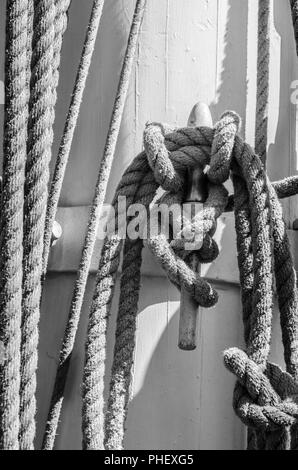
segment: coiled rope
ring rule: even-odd
[[[29,105],[29,118],[24,207],[24,233],[23,244],[24,250],[23,263],[22,334],[21,361],[21,390],[20,397],[21,401],[20,416],[20,449],[32,449],[35,435],[35,421],[36,403],[35,399],[38,337],[38,328],[40,313],[41,277],[45,213],[47,198],[47,188],[49,177],[49,166],[53,133],[52,129],[54,116],[53,107],[53,77],[52,73],[53,53],[53,45],[55,37],[54,21],[55,17],[55,4],[53,0],[34,0],[34,24],[33,29],[31,91]]]
[[[29,63],[27,51],[28,31],[28,2],[23,0],[8,0],[6,8],[7,19],[6,24],[5,95],[4,141],[3,154],[3,178],[1,198],[0,279],[0,335],[1,347],[0,370],[0,449],[5,450],[19,450],[19,420],[20,366],[22,284],[23,228],[23,210],[27,131],[28,103],[29,98],[28,81],[28,75]]]
[[[181,189],[187,169],[210,164],[209,177],[209,197],[204,207],[204,215],[191,221],[193,225],[202,230],[204,237],[203,248],[196,254],[199,262],[209,262],[217,257],[218,251],[213,238],[215,220],[223,211],[228,202],[227,194],[222,184],[229,176],[232,167],[235,181],[236,230],[242,235],[238,240],[239,246],[246,248],[245,232],[254,249],[245,264],[241,278],[243,305],[249,359],[263,371],[266,367],[271,331],[273,288],[273,258],[275,263],[285,354],[288,371],[295,375],[297,364],[297,296],[295,286],[295,275],[279,203],[276,194],[268,180],[260,160],[246,143],[236,134],[239,126],[239,118],[235,113],[226,112],[215,128],[179,129],[169,134],[162,126],[156,124],[147,126],[144,136],[145,151],[138,156],[126,171],[116,192],[114,206],[117,221],[118,209],[117,203],[119,195],[126,196],[128,205],[134,202],[142,203],[147,211],[159,185],[168,192],[162,199],[163,204],[181,200]],[[119,306],[116,330],[116,338],[109,398],[106,417],[102,398],[107,325],[117,270],[119,266],[122,243],[121,237],[116,234],[105,241],[103,248],[90,315],[86,348],[83,397],[83,432],[85,449],[123,449],[124,430],[130,391],[131,373],[135,344],[137,305],[139,293],[142,240],[126,240],[124,249]],[[196,300],[198,304],[209,307],[217,303],[217,295],[212,286],[191,270],[186,259],[194,253],[184,251],[183,240],[170,240],[162,233],[156,237],[148,238],[147,243],[172,282],[179,287],[183,286]],[[249,207],[249,217],[242,217],[248,201]],[[252,302],[248,304],[248,296],[253,293]],[[246,251],[241,250],[239,263]],[[185,227],[182,231],[189,233],[189,227]],[[272,234],[276,242],[273,248]]]
[[[117,142],[123,112],[136,50],[138,39],[146,5],[146,0],[137,0],[120,77],[105,147],[101,162],[93,200],[91,207],[87,230],[81,259],[73,294],[66,328],[60,353],[59,362],[44,439],[43,448],[47,451],[53,447],[63,400],[64,390],[71,357],[79,321],[89,271],[101,212],[106,192],[109,176]],[[56,171],[64,172],[65,159],[62,154],[62,166]],[[102,2],[95,2],[95,8],[99,9]],[[97,15],[97,22],[101,18]]]

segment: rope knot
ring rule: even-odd
[[[226,368],[238,378],[234,392],[234,408],[237,415],[244,423],[252,428],[260,430],[273,432],[287,428],[297,424],[298,412],[298,385],[291,375],[284,371],[277,365],[267,362],[266,366],[264,370],[248,357],[246,353],[236,348],[228,349],[224,354],[224,361]]]
[[[157,204],[165,203],[169,205],[175,198],[179,203],[183,203],[181,196],[185,187],[187,170],[198,167],[205,168],[211,162],[211,175],[218,166],[224,174],[229,175],[230,166],[235,137],[240,125],[240,119],[235,113],[226,112],[214,129],[205,127],[175,129],[156,123],[147,123],[144,133],[144,146],[148,162],[153,172],[155,181],[167,192]],[[214,306],[218,299],[217,294],[209,284],[198,276],[194,267],[199,263],[209,263],[215,260],[219,252],[217,244],[213,238],[216,228],[216,220],[226,208],[228,201],[228,193],[222,184],[225,178],[217,178],[214,183],[208,175],[208,197],[203,206],[203,210],[190,219],[180,214],[177,226],[182,228],[170,241],[161,230],[159,235],[149,238],[148,246],[167,273],[169,278],[176,286],[185,288],[202,307],[209,307]]]
[[[216,124],[215,129],[211,152],[211,158],[210,167],[208,173],[208,177],[211,182],[219,184],[219,183],[223,183],[227,180],[229,176],[232,157],[236,135],[241,126],[241,119],[234,111],[226,111],[222,116],[218,123]]]
[[[177,190],[181,190],[183,185],[183,181],[178,173],[175,169],[170,157],[170,154],[165,143],[165,134],[172,130],[170,128],[158,123],[147,123],[144,133],[144,137],[143,141],[149,164],[152,170],[158,184],[165,190],[176,192]]]
[[[184,186],[187,170],[198,167],[205,168],[210,161],[211,148],[210,141],[213,138],[214,130],[209,128],[189,128],[175,129],[168,125],[152,122],[154,123],[147,123],[144,133],[143,140],[144,147],[149,165],[153,172],[155,180],[164,190],[176,193],[182,190]]]

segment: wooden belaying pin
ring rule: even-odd
[[[194,299],[182,287],[181,294],[180,310],[179,333],[179,340],[178,345],[180,349],[190,351],[196,348],[197,340],[197,324],[198,306]],[[203,168],[197,168],[195,171],[189,172],[188,176],[187,193],[185,196],[185,202],[190,203],[201,203],[205,202],[207,195],[206,177],[203,172]],[[188,122],[188,127],[197,127],[202,126],[213,127],[212,117],[208,106],[204,103],[199,102],[192,109]],[[196,265],[195,257],[192,262],[192,267],[196,272],[200,272],[200,265]]]

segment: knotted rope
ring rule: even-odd
[[[200,262],[210,262],[216,258],[218,251],[213,237],[216,218],[224,211],[229,198],[223,185],[233,169],[235,189],[236,228],[238,235],[239,263],[244,262],[240,278],[242,289],[243,311],[249,359],[262,373],[266,369],[270,338],[273,300],[273,268],[278,272],[277,289],[281,314],[286,360],[290,374],[296,374],[297,360],[297,326],[294,320],[297,312],[297,297],[295,287],[295,276],[279,202],[276,193],[267,178],[261,161],[237,133],[240,123],[236,113],[226,112],[214,129],[202,128],[191,128],[172,130],[156,124],[148,125],[144,134],[144,151],[137,157],[126,171],[117,189],[114,201],[116,220],[119,210],[117,202],[119,196],[126,196],[128,206],[134,202],[141,203],[147,211],[160,185],[167,192],[158,203],[181,203],[181,191],[187,170],[198,166],[205,167],[208,163],[209,195],[202,213],[194,218],[189,226],[184,227],[181,219],[181,238],[171,240],[162,231],[153,237],[149,234],[146,242],[171,281],[177,286],[186,288],[200,306],[209,307],[217,303],[217,294],[209,283],[200,278],[190,267],[187,261],[194,253]],[[120,295],[116,331],[116,338],[109,398],[106,417],[102,397],[104,384],[106,332],[112,297],[123,244],[117,226],[116,235],[106,239],[103,248],[90,315],[86,348],[83,397],[83,425],[84,447],[88,449],[121,449],[123,445],[124,429],[129,399],[135,340],[137,306],[139,294],[141,255],[143,244],[141,239],[133,241],[126,239],[124,248]],[[186,233],[193,233],[198,228],[204,239],[202,249],[194,251],[185,251]],[[253,253],[246,252],[252,242]],[[283,187],[279,181],[275,187]],[[273,247],[272,236],[276,240]],[[294,388],[294,378],[290,376]]]
[[[6,8],[7,19],[6,24],[5,95],[4,141],[3,154],[3,179],[1,197],[0,279],[0,335],[1,347],[0,370],[0,449],[5,450],[18,450],[19,419],[20,365],[22,285],[23,227],[23,210],[28,110],[29,93],[28,80],[29,60],[27,52],[28,28],[28,2],[23,0],[8,0]]]
[[[288,427],[296,423],[297,411],[297,397],[293,396],[297,381],[298,347],[297,297],[296,278],[280,204],[274,191],[265,174],[260,160],[236,138],[234,156],[238,166],[232,169],[245,180],[246,187],[242,187],[242,192],[247,192],[250,215],[250,227],[247,231],[247,218],[244,219],[244,229],[251,239],[252,249],[252,257],[242,270],[241,288],[245,279],[244,294],[246,302],[244,307],[245,336],[247,343],[247,354],[235,349],[227,351],[224,356],[227,367],[234,372],[238,379],[234,395],[234,407],[239,417],[248,425],[258,431],[256,444],[259,449],[262,442],[269,449],[288,449],[292,447]],[[289,374],[282,373],[278,367],[268,363],[271,331],[273,296],[273,267],[275,272],[277,293],[280,311],[285,360]],[[239,266],[243,258],[241,246],[243,239],[241,220],[238,215],[236,226],[240,250]],[[242,164],[238,156],[240,151],[243,152]],[[249,305],[247,295],[248,291],[251,295]],[[235,198],[238,194],[239,187],[235,189]],[[266,430],[265,440],[261,433]],[[261,380],[263,387],[258,387]],[[221,183],[225,180],[220,178]],[[289,415],[287,420],[285,414]]]

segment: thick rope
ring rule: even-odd
[[[120,237],[116,236],[105,240],[96,280],[96,284],[90,311],[87,340],[83,384],[83,449],[104,449],[104,406],[102,398],[104,387],[106,342],[106,334],[116,277],[120,262],[120,257],[123,241]],[[144,205],[148,206],[155,194],[156,185],[146,161],[146,157],[143,153],[138,161],[134,161],[125,173],[116,193],[114,206],[116,214],[119,214],[118,205],[118,196],[125,196],[128,204],[134,203],[136,193]],[[142,191],[144,195],[141,200]],[[140,251],[141,246],[137,245]]]
[[[90,265],[98,228],[99,220],[105,195],[112,163],[115,152],[118,137],[131,74],[139,35],[146,4],[146,0],[137,0],[126,50],[112,114],[108,134],[96,184],[94,198],[91,207],[86,236],[80,264],[72,298],[68,321],[63,340],[51,404],[45,436],[43,448],[48,449],[52,448],[54,442],[61,410],[66,379],[79,321]]]
[[[253,359],[253,363],[261,375],[267,367],[267,358],[269,354],[273,296],[273,288],[271,272],[271,226],[274,240],[274,254],[277,290],[280,308],[285,358],[288,370],[292,373],[295,379],[298,358],[297,325],[297,304],[296,279],[280,205],[273,189],[264,174],[260,160],[251,154],[248,147],[242,147],[242,144],[237,137],[234,150],[235,158],[246,182],[249,195],[250,214],[252,233],[253,268],[252,311],[249,318],[250,324],[247,330],[249,334],[247,342],[248,355],[247,360]],[[283,449],[290,448],[290,435],[287,429],[282,428],[281,432],[276,432],[266,435],[265,440],[258,434],[257,448],[260,448],[261,441],[265,442],[265,447],[269,449]],[[260,425],[258,415],[252,414],[249,420],[245,418],[247,414],[247,409],[242,409],[243,404],[247,403],[247,397],[243,385],[238,383],[235,390],[234,400],[237,413],[249,426],[252,422],[258,429]],[[237,375],[236,368],[244,358],[235,360],[235,354],[228,351],[225,355],[225,359]],[[266,413],[275,417],[281,426],[287,426],[281,417],[276,418],[278,412],[276,407],[269,412],[266,407]],[[240,148],[243,148],[242,152],[246,159],[239,159]],[[226,157],[224,154],[222,160],[225,166]],[[226,178],[224,175],[219,181],[224,182]],[[224,115],[222,127],[227,119]],[[248,389],[251,399],[255,399]],[[220,126],[215,132],[221,132]],[[219,167],[218,175],[223,170]],[[238,231],[242,231],[242,227],[238,227]],[[291,405],[291,413],[295,415]],[[219,149],[224,152],[224,146]],[[211,174],[213,164],[211,159]],[[282,402],[282,407],[286,406]],[[266,405],[270,405],[269,401]]]
[[[298,1],[296,0],[290,0],[290,2],[292,17],[294,29],[294,33],[296,45],[296,51],[298,56]]]
[[[233,182],[235,201],[235,206],[234,210],[237,246],[238,257],[237,255],[240,281],[240,288],[242,307],[242,313],[244,328],[244,336],[246,347],[247,346],[250,334],[250,321],[252,313],[253,274],[253,256],[252,247],[251,226],[249,204],[249,198],[247,188],[245,181],[234,173],[232,178]],[[256,436],[253,429],[248,429],[247,438],[247,447],[250,451],[256,449],[257,445]]]
[[[34,0],[34,15],[31,93],[29,105],[30,114],[29,121],[26,172],[24,214],[24,235],[23,244],[24,248],[23,267],[23,303],[21,363],[21,372],[20,449],[32,449],[35,435],[35,422],[36,402],[35,398],[38,337],[38,328],[40,313],[41,276],[45,213],[47,200],[47,188],[49,176],[49,164],[51,156],[53,113],[52,65],[53,61],[53,46],[55,35],[54,25],[55,13],[55,5],[53,0]]]
[[[117,320],[115,345],[108,406],[108,411],[105,432],[105,447],[108,449],[119,449],[123,447],[124,430],[131,385],[131,373],[134,359],[135,345],[136,321],[141,277],[140,270],[142,259],[141,253],[143,246],[142,240],[139,239],[134,241],[126,240],[124,248],[124,257],[122,265],[122,271],[120,289],[119,308]]]
[[[270,188],[270,194],[272,213],[274,248],[274,264],[277,292],[280,314],[281,326],[283,337],[283,343],[285,346],[284,354],[288,372],[293,376],[295,380],[298,380],[298,325],[296,316],[298,311],[298,302],[296,285],[297,281],[289,242],[286,231],[286,227],[283,219],[282,208],[272,188]]]
[[[48,201],[45,228],[43,262],[43,276],[45,278],[50,250],[52,232],[64,178],[66,167],[68,162],[73,140],[74,133],[76,128],[82,101],[88,75],[95,46],[103,8],[104,0],[95,0],[92,9],[78,70],[73,90],[70,104],[64,130],[61,141],[52,179]],[[60,33],[60,38],[65,26],[66,20],[66,14],[70,1],[63,1],[64,8],[61,17],[56,20],[57,28]]]
[[[258,46],[257,69],[257,89],[256,112],[255,139],[255,150],[264,164],[266,163],[267,149],[268,116],[269,84],[269,71],[270,49],[270,18],[271,0],[259,0],[258,25]]]
[[[297,195],[298,191],[298,176],[291,176],[293,177],[288,177],[278,181],[272,183],[272,187],[273,187],[279,199],[283,199]],[[229,201],[228,205],[226,209],[226,212],[231,212],[234,208],[234,195],[230,195],[229,197]]]
[[[259,186],[262,190],[255,201],[251,200],[250,207],[252,230],[253,268],[253,281],[251,313],[249,318],[250,324],[246,330],[249,334],[247,342],[248,355],[245,361],[239,355],[236,360],[234,351],[225,352],[225,363],[235,372],[239,379],[237,368],[246,361],[250,361],[249,357],[254,360],[247,364],[253,364],[261,375],[267,367],[267,360],[270,344],[273,291],[270,263],[272,258],[271,253],[266,251],[270,248],[270,225],[274,240],[274,254],[277,291],[281,315],[281,321],[286,364],[289,371],[296,377],[297,371],[298,352],[297,331],[297,302],[296,279],[280,205],[273,189],[262,172],[258,159],[254,158],[254,163],[246,158],[249,172],[253,171],[253,179],[249,182],[248,175],[244,171],[244,166],[240,166],[248,186],[247,188],[250,196]],[[266,433],[265,438],[263,433],[257,435],[256,449],[264,445],[268,449],[286,449],[291,447],[290,435],[287,429],[288,423],[283,416],[278,414],[277,405],[272,409],[267,407],[272,405],[268,399],[262,412],[266,418],[274,419],[282,428],[280,432]],[[262,427],[261,416],[252,401],[248,408],[242,408],[247,406],[246,383],[244,388],[238,383],[235,390],[234,399],[234,406],[237,413],[246,424],[255,426]],[[270,200],[270,206],[272,217],[272,222],[264,216],[265,206],[260,205],[261,200],[265,202],[265,198]],[[295,403],[286,405],[281,401],[281,407],[289,406],[291,424],[295,422],[291,416],[295,416]],[[235,152],[237,163],[239,153],[236,139]],[[263,227],[261,231],[255,232],[254,226]],[[256,399],[248,389],[251,400]],[[255,375],[251,372],[249,373],[254,376],[251,380],[255,383]],[[258,396],[258,406],[263,405]],[[241,232],[243,228],[239,227],[237,232]],[[256,171],[252,169],[256,163]],[[271,282],[271,288],[267,283]]]
[[[19,420],[20,362],[22,285],[23,225],[23,200],[25,172],[28,108],[29,93],[28,86],[28,57],[27,52],[28,2],[23,0],[8,0],[6,8],[6,43],[5,66],[5,106],[3,160],[3,176],[1,201],[0,276],[0,337],[2,354],[0,364],[0,450],[19,450]]]
[[[235,138],[234,149],[235,159],[246,183],[249,196],[249,205],[251,216],[253,259],[253,269],[254,273],[253,288],[252,313],[248,344],[248,354],[261,368],[265,368],[269,350],[269,343],[270,339],[273,297],[272,259],[271,226],[271,217],[270,202],[265,173],[261,162],[253,153],[250,147],[242,142],[238,136],[234,137],[233,133],[225,131],[235,122],[235,126],[239,125],[239,117],[229,112],[224,114],[216,127],[214,141],[219,150],[211,159],[209,179],[222,183],[227,180],[228,174],[225,167],[231,167],[232,149],[227,144],[222,146],[222,141],[233,142]],[[223,163],[222,168],[218,163],[221,157]]]

